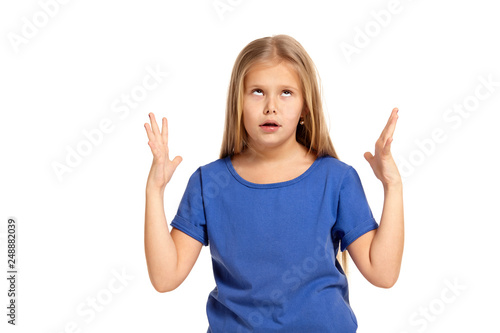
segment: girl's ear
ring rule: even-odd
[[[303,117],[309,113],[309,110],[307,106],[304,106],[303,110],[301,114],[302,118]]]

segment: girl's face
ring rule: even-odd
[[[303,94],[301,90],[300,78],[292,66],[283,60],[280,64],[266,62],[255,65],[251,67],[244,80],[243,109],[243,122],[248,135],[249,145],[255,148],[274,148],[284,144],[291,148],[296,142],[296,128],[301,116],[304,116],[303,109]],[[278,126],[265,126],[264,123],[274,121]]]

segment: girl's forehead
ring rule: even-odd
[[[259,77],[264,76],[269,76],[273,77],[277,75],[283,78],[285,77],[292,80],[296,81],[300,81],[299,75],[293,65],[286,61],[263,61],[252,65],[248,70],[245,76],[245,81]]]
[[[293,65],[289,62],[283,59],[278,59],[276,60],[265,60],[257,62],[250,66],[248,70],[248,73],[255,71],[264,71],[279,68],[277,67],[283,68],[289,71],[296,73],[296,71]]]

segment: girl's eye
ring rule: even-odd
[[[285,94],[285,96],[291,96],[292,95],[291,91],[286,90],[282,92],[284,93],[282,94]]]
[[[258,95],[262,95],[262,90],[260,89],[254,89],[252,92],[252,94]]]

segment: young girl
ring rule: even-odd
[[[303,47],[294,39],[284,34],[255,40],[247,45],[237,57],[232,73],[228,95],[224,135],[219,159],[198,168],[190,178],[169,232],[163,206],[164,189],[182,160],[180,156],[169,159],[167,119],[163,117],[161,132],[153,114],[149,113],[151,125],[145,124],[151,150],[154,156],[146,187],[145,248],[149,276],[155,289],[160,292],[172,291],[185,280],[198,257],[203,244],[210,247],[216,285],[207,300],[208,332],[355,332],[358,324],[349,303],[345,255],[341,266],[338,255],[347,249],[355,264],[366,279],[376,287],[389,288],[395,284],[399,274],[403,250],[404,231],[401,177],[391,155],[390,147],[398,116],[396,107],[375,146],[375,156],[368,152],[364,155],[384,188],[384,205],[380,225],[374,220],[356,169],[338,159],[325,124],[315,66]]]

